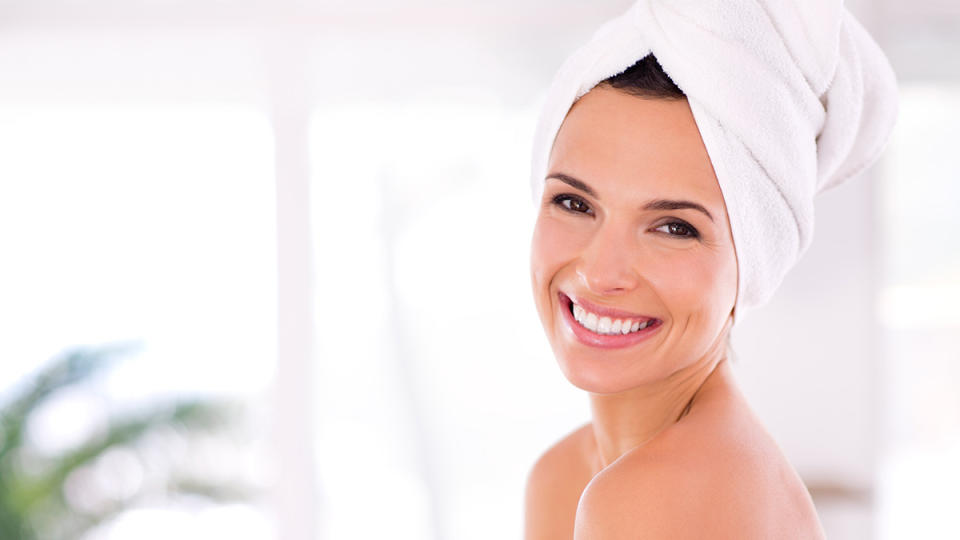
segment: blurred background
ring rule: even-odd
[[[527,180],[532,131],[546,87],[560,63],[604,21],[627,8],[629,0],[487,2],[294,0],[0,0],[0,538],[165,539],[458,539],[521,538],[524,484],[530,465],[548,446],[589,419],[588,398],[562,377],[541,329],[529,288],[528,247],[534,216]],[[960,442],[960,199],[960,4],[945,0],[846,2],[888,54],[901,82],[901,116],[883,159],[859,178],[821,196],[815,242],[764,312],[744,320],[734,335],[738,377],[754,407],[809,487],[830,539],[958,538]]]

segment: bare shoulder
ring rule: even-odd
[[[696,417],[691,413],[689,421],[676,423],[654,442],[629,452],[596,475],[584,491],[576,515],[574,540],[655,538],[822,539],[823,533],[808,491],[779,448],[750,410],[734,400],[701,409]]]
[[[592,437],[592,425],[588,422],[570,432],[543,452],[534,464],[531,475],[543,469],[552,467],[556,465],[563,465],[582,464],[589,454]]]
[[[540,539],[572,538],[574,520],[581,493],[592,478],[595,471],[590,459],[590,443],[593,437],[591,424],[587,423],[568,434],[541,454],[531,468],[526,478],[524,520],[525,538],[529,540]]]

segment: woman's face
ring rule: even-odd
[[[737,262],[721,190],[687,101],[641,98],[599,85],[574,104],[564,121],[553,146],[532,241],[531,278],[539,316],[564,375],[577,387],[595,393],[614,393],[662,379],[704,357],[710,348],[726,337],[726,326],[736,299]]]

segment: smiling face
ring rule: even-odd
[[[618,392],[661,380],[703,358],[711,348],[725,341],[737,288],[737,262],[722,193],[687,101],[640,98],[600,85],[575,102],[559,130],[551,154],[531,247],[531,279],[539,316],[564,375],[575,386],[594,393]]]

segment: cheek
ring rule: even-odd
[[[700,249],[685,251],[664,251],[651,258],[647,278],[675,316],[682,317],[686,314],[698,313],[709,318],[724,316],[732,307],[736,291],[736,264],[729,262],[727,255]]]
[[[541,213],[538,217],[534,228],[531,246],[531,256],[530,265],[532,286],[539,306],[541,299],[550,294],[549,287],[553,279],[567,264],[576,259],[578,251],[579,237],[577,230],[557,219]]]

